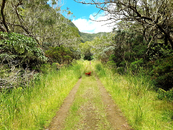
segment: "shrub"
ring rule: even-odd
[[[73,54],[69,49],[62,46],[59,47],[59,46],[55,47],[50,47],[50,49],[45,52],[46,56],[49,57],[50,62],[57,62],[63,64],[64,64],[64,62],[70,63],[72,60]]]
[[[124,74],[124,70],[125,72],[124,67],[119,67],[118,66],[117,71],[119,74]]]
[[[47,60],[47,59],[44,55],[44,54],[43,50],[39,47],[38,43],[32,38],[31,37],[27,37],[23,35],[15,33],[6,33],[0,32],[0,38],[1,36],[0,45],[0,51],[1,49],[0,60],[4,63],[2,64],[7,64],[11,67],[13,66],[17,66],[27,68],[32,68],[34,67],[39,68],[41,64],[46,62]]]
[[[105,76],[106,75],[105,71],[101,63],[97,63],[95,66],[96,70],[96,73],[100,76],[98,77]]]
[[[167,45],[159,43],[153,43],[150,47],[148,51],[148,56],[150,60],[157,60],[158,58],[162,58],[171,57],[169,56],[173,55],[173,51],[169,45]]]
[[[151,74],[152,78],[153,81],[156,86],[157,87],[161,88],[165,90],[168,90],[172,88],[173,86],[173,57],[170,57],[166,58],[160,59],[154,62],[152,62],[153,66],[153,69],[150,74]]]
[[[34,78],[35,71],[33,70],[35,69],[39,70],[41,65],[47,61],[47,59],[44,54],[43,50],[40,48],[38,44],[33,38],[25,36],[20,34],[14,33],[6,33],[0,32],[0,61],[2,61],[0,65],[0,87],[1,85],[0,92],[2,88],[3,89],[10,89],[16,87],[26,87],[30,81],[32,81]]]
[[[158,91],[158,98],[161,99],[165,99],[171,101],[173,101],[173,88],[168,91],[162,90],[164,89],[159,88]]]
[[[50,72],[51,70],[51,65],[49,64],[42,64],[40,68],[40,70],[42,73],[46,73],[45,74]]]
[[[130,67],[133,72],[137,72],[139,70],[140,66],[142,66],[144,62],[143,58],[140,59],[135,61],[130,64]]]
[[[96,71],[101,71],[102,69],[102,65],[101,64],[97,64],[95,65]]]

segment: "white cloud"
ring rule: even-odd
[[[92,14],[91,14],[89,18],[91,19],[93,19],[91,20],[81,18],[74,20],[73,18],[72,22],[78,27],[79,31],[89,33],[107,32],[111,32],[114,27],[115,27],[113,23],[105,25],[105,24],[111,22],[109,21],[104,21],[106,20],[110,17],[108,16],[102,15],[98,15],[95,17],[94,18],[95,14],[96,13]],[[93,20],[94,20],[95,21],[91,21]]]

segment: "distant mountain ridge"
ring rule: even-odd
[[[91,41],[94,40],[95,36],[96,37],[104,36],[108,33],[106,32],[92,33],[94,34],[80,32],[80,36],[82,37],[81,43],[82,41],[83,43],[87,41]]]
[[[85,43],[86,41],[90,41],[94,40],[95,36],[96,37],[104,36],[108,33],[106,32],[92,33],[94,34],[80,32],[79,30],[74,23],[70,20],[68,20],[68,25],[73,27],[77,28],[78,31],[80,36],[81,36],[81,42]]]

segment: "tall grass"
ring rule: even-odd
[[[116,104],[118,105],[126,117],[130,125],[136,130],[172,130],[173,128],[173,102],[169,102],[165,100],[160,100],[156,97],[158,97],[158,93],[155,93],[157,92],[153,90],[153,87],[149,80],[146,76],[138,74],[139,75],[133,75],[129,73],[128,74],[120,75],[116,73],[114,75],[109,68],[105,67],[100,63],[95,64],[96,72],[106,89],[111,95]]]
[[[50,122],[55,115],[62,103],[65,98],[76,83],[80,76],[84,67],[81,63],[77,63],[72,66],[68,67],[69,68],[64,67],[58,71],[56,70],[49,72],[48,73],[44,75],[40,75],[40,78],[31,85],[28,86],[30,87],[23,88],[19,87],[10,91],[4,91],[0,93],[0,129],[3,130],[18,130],[22,129],[31,130],[42,129],[47,126],[48,126]]]

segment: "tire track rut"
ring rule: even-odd
[[[64,101],[64,102],[61,107],[58,111],[56,115],[53,119],[48,129],[46,130],[61,130],[63,127],[63,125],[67,116],[69,110],[74,100],[75,95],[80,85],[82,78],[80,78],[76,84],[70,92],[69,94]]]
[[[48,129],[46,130],[60,130],[64,129],[73,130],[120,130],[132,130],[130,126],[128,124],[121,111],[116,105],[102,84],[98,77],[93,75],[88,77],[85,76],[82,83],[81,84],[82,78],[78,81],[65,100],[62,106],[59,110],[56,115],[53,119]],[[70,114],[70,107],[74,105],[72,104],[75,102],[76,98],[81,98],[81,100],[85,100],[86,97],[87,101],[83,104],[79,104],[79,109],[77,114],[80,118],[77,124],[72,128],[65,128],[66,120],[66,119]],[[99,111],[98,109],[102,110],[100,111],[104,116],[103,119],[100,119],[101,115],[100,116]],[[101,105],[103,108],[97,108],[98,104],[97,99]],[[72,124],[74,119],[73,116],[70,120]],[[91,82],[89,83],[88,87],[86,82],[87,80]],[[97,126],[99,125],[103,125],[101,124],[105,124],[101,127]],[[79,95],[83,92],[84,92],[82,95],[84,96]],[[110,123],[105,123],[104,121],[108,122]],[[81,88],[80,85],[84,85],[85,86],[81,86]],[[80,86],[80,90],[79,92],[78,88],[79,89]],[[81,89],[86,89],[83,91]],[[100,98],[96,99],[94,99],[98,97]],[[109,125],[110,126],[112,127],[110,129]],[[92,87],[92,83],[94,84]],[[98,110],[98,111],[96,114],[97,109]],[[100,109],[104,109],[105,110],[103,110]]]

